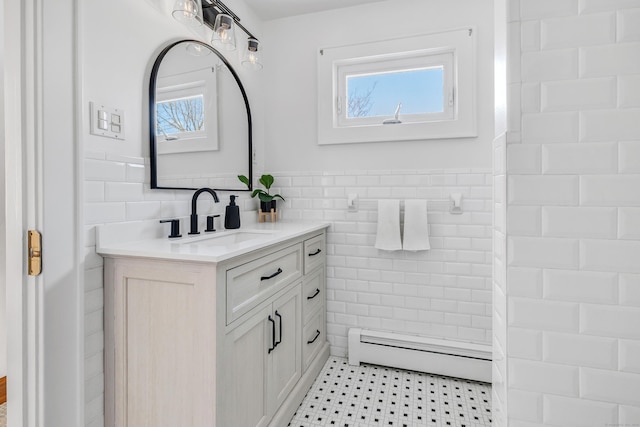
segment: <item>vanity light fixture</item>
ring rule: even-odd
[[[263,68],[260,56],[261,57],[259,49],[259,41],[255,38],[249,37],[247,44],[247,49],[244,51],[242,60],[241,62],[244,67],[254,70],[259,70]]]
[[[222,2],[218,0],[177,0],[174,7],[173,17],[177,20],[191,26],[201,25],[203,23],[213,30],[211,44],[224,50],[230,51],[235,50],[236,44],[235,27],[240,28],[248,37],[246,47],[242,54],[241,59],[243,66],[255,70],[261,70],[262,66],[259,49],[259,42],[257,38],[240,23],[240,18]],[[200,15],[197,2],[200,4],[202,13]],[[196,22],[189,22],[195,20]]]
[[[202,25],[202,19],[199,12],[199,8],[198,3],[194,0],[177,0],[174,5],[172,16],[178,21],[184,24],[189,26],[198,27]]]

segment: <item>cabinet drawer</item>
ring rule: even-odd
[[[318,353],[326,340],[326,324],[324,320],[324,305],[320,309],[313,313],[311,320],[306,324],[303,330],[303,371],[305,371]]]
[[[226,271],[226,323],[229,324],[243,315],[280,289],[282,285],[287,284],[302,276],[302,245],[297,244]]]
[[[325,235],[323,234],[304,241],[304,273],[307,274],[319,266],[324,264],[325,260]]]
[[[323,305],[324,301],[326,300],[325,289],[324,268],[320,268],[304,277],[303,282],[303,323],[306,324],[319,306]]]

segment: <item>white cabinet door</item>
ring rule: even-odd
[[[211,361],[211,355],[215,353],[215,313],[210,309],[214,296],[210,269],[206,267],[188,266],[179,271],[151,261],[120,262],[113,273],[113,261],[107,263],[108,276],[117,280],[108,280],[105,292],[108,317],[106,330],[107,348],[115,349],[106,353],[106,396],[110,408],[114,408],[115,426],[166,427],[181,425],[209,427],[215,416],[215,406],[211,404],[215,397],[215,366]]]
[[[228,393],[223,410],[226,414],[221,421],[226,425],[237,427],[259,427],[268,425],[271,418],[301,377],[301,285],[297,284],[266,307],[256,311],[238,327],[229,333],[227,344],[226,365],[231,368],[223,374],[225,386],[219,392]]]
[[[274,323],[271,306],[258,311],[241,325],[230,333],[227,359],[229,372],[225,373],[227,385],[218,391],[222,393],[228,393],[228,407],[220,409],[229,415],[224,417],[227,421],[226,425],[237,427],[253,427],[266,426],[271,416],[270,403],[268,397],[267,374],[270,361],[269,349],[272,348]]]
[[[268,373],[270,405],[274,413],[283,402],[301,377],[301,347],[300,342],[301,338],[301,285],[296,285],[295,287],[279,298],[273,304],[273,315],[276,321],[276,347],[271,353],[271,368]]]

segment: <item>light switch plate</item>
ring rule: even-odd
[[[99,103],[90,102],[90,133],[94,135],[106,137],[121,140],[125,140],[125,129],[124,110],[106,106]]]

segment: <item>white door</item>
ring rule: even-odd
[[[73,427],[83,425],[83,362],[82,353],[83,297],[81,274],[82,237],[79,192],[79,149],[76,141],[78,133],[76,43],[76,0],[4,0],[4,21],[2,25],[4,40],[5,104],[6,254],[8,349],[8,427],[30,426]],[[43,275],[36,277],[26,277],[26,233],[29,228],[43,232]]]

